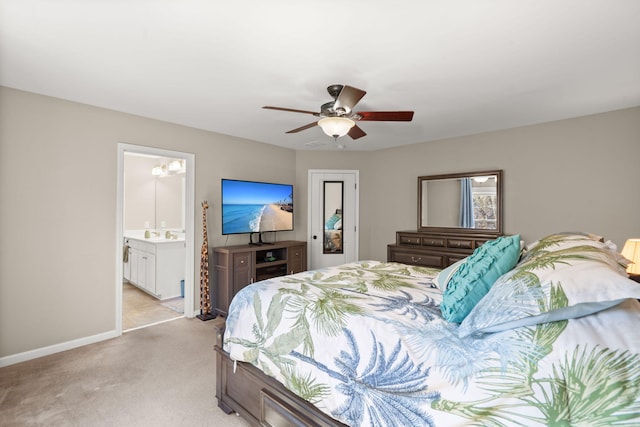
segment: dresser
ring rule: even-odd
[[[387,261],[392,262],[398,262],[406,264],[437,268],[444,268],[472,254],[474,250],[488,240],[494,239],[498,236],[489,234],[485,235],[477,233],[472,234],[449,232],[396,231],[396,242],[387,246]]]
[[[220,247],[213,248],[214,286],[211,291],[216,313],[223,316],[227,315],[230,302],[237,292],[251,283],[279,276],[301,272],[307,270],[307,243],[303,241],[284,241],[276,243],[259,245],[244,245]]]

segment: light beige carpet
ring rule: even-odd
[[[218,426],[247,427],[247,423],[235,415],[227,415],[218,408],[215,396],[215,353],[213,349],[215,320],[204,322],[197,319],[179,319],[126,333],[121,337],[6,367],[0,369],[0,426],[84,426],[155,426]]]

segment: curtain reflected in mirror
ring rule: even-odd
[[[334,253],[339,254],[343,253],[343,242],[342,238],[343,220],[343,201],[344,181],[323,181],[323,215],[324,233],[323,254],[329,254]]]
[[[460,181],[460,227],[467,228],[474,228],[474,206],[473,202],[472,179],[470,178],[462,178]]]

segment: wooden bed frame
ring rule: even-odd
[[[309,426],[336,427],[345,425],[325,414],[308,402],[298,397],[287,389],[278,381],[266,375],[251,364],[239,362],[234,363],[223,349],[222,344],[225,326],[222,322],[216,328],[215,337],[216,365],[216,397],[218,401],[218,406],[227,414],[235,413],[254,426],[286,427],[293,426]]]

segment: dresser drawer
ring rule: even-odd
[[[427,237],[423,237],[422,240],[422,245],[424,246],[437,247],[444,247],[445,245],[445,239],[441,238]]]
[[[279,426],[304,427],[306,426],[317,425],[292,407],[288,405],[282,400],[277,397],[272,395],[266,388],[261,390],[260,420],[262,426],[276,427]]]
[[[444,264],[444,256],[435,254],[429,254],[398,250],[391,250],[389,253],[389,262],[397,262],[406,264],[423,266],[427,267],[442,268]]]
[[[401,235],[399,236],[398,237],[398,242],[399,244],[412,245],[420,245],[421,243],[421,237],[417,236]]]
[[[473,240],[461,239],[448,239],[447,244],[448,247],[451,248],[470,249],[473,249]]]
[[[468,256],[466,255],[448,255],[447,258],[447,263],[446,261],[447,266],[464,259]]]

